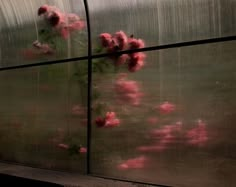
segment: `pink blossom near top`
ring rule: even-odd
[[[38,14],[39,16],[43,16],[46,21],[65,39],[67,39],[73,31],[80,30],[84,28],[85,26],[84,20],[83,22],[78,15],[71,13],[64,13],[59,9],[53,6],[47,5],[42,5],[38,10]]]
[[[109,47],[112,41],[112,35],[108,33],[104,33],[100,34],[99,38],[100,38],[102,45],[102,46],[106,48],[107,47]]]
[[[208,139],[208,134],[206,128],[206,124],[200,120],[199,119],[197,127],[194,128],[186,132],[187,143],[191,145],[197,145],[201,146],[206,145],[204,144],[208,141],[209,137]]]
[[[39,16],[46,13],[48,10],[48,5],[45,5],[41,6],[38,10],[38,16]]]
[[[148,158],[144,156],[141,156],[134,158],[126,160],[126,161],[118,165],[118,169],[124,170],[129,169],[141,169],[145,167],[146,166],[147,166],[148,159],[146,159]]]
[[[160,103],[159,107],[158,107],[161,114],[168,114],[173,112],[174,110],[175,112],[176,106],[175,105],[168,102],[165,102],[161,104]]]
[[[144,41],[140,39],[136,39],[132,37],[128,38],[124,31],[119,31],[112,35],[109,33],[101,33],[99,36],[101,43],[102,47],[104,47],[107,51],[109,53],[118,52],[116,51],[142,48],[145,46]],[[129,72],[135,72],[141,69],[145,64],[145,60],[146,56],[145,54],[141,52],[136,52],[138,53],[125,54],[118,56],[111,55],[110,57],[114,62],[115,65],[119,66],[127,63]]]
[[[59,148],[65,149],[69,149],[69,145],[61,143],[57,145]]]
[[[83,147],[80,147],[79,152],[80,153],[87,153],[87,148]]]
[[[114,40],[117,41],[117,44],[119,48],[119,50],[123,50],[127,48],[128,42],[128,38],[126,34],[122,31],[118,31],[120,32],[116,32],[114,35]]]

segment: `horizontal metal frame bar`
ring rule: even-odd
[[[175,48],[185,47],[190,46],[194,46],[199,45],[216,43],[223,42],[232,41],[236,40],[236,35],[232,36],[229,36],[225,37],[215,38],[200,40],[193,41],[183,42],[172,44],[161,45],[149,47],[142,48],[138,49],[121,51],[113,53],[109,53],[97,54],[90,56],[92,57],[86,56],[78,57],[66,59],[63,59],[52,61],[41,62],[37,63],[25,64],[13,66],[5,67],[0,68],[0,72],[1,71],[16,69],[28,68],[32,67],[48,65],[64,63],[68,63],[78,61],[87,60],[90,58],[94,59],[107,57],[111,55],[116,55],[127,54],[137,52],[143,52],[152,51],[157,50],[155,51],[161,50]]]

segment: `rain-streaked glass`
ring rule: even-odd
[[[0,154],[0,160],[30,166],[55,170],[75,171],[85,173],[86,169],[86,129],[87,117],[86,113],[87,103],[87,61],[82,61],[69,64],[63,64],[24,69],[7,71],[0,73],[0,100],[1,104],[0,109],[0,143],[1,147]]]
[[[118,0],[114,1],[106,0],[97,0],[95,1],[89,1],[90,12],[94,53],[101,52],[100,47],[100,43],[98,38],[101,33],[106,33],[113,34],[121,30],[125,32],[128,37],[133,35],[133,37],[143,39],[147,47],[152,46],[189,41],[219,37],[230,36],[236,34],[236,27],[235,23],[236,13],[236,0]]]
[[[4,67],[54,60],[83,56],[87,55],[87,40],[86,17],[84,7],[83,0],[20,0],[0,0],[0,7],[0,67]],[[38,8],[44,6],[45,10],[40,12]]]
[[[173,186],[189,186],[193,187],[206,186],[232,186],[236,183],[235,174],[236,170],[235,127],[236,89],[235,85],[236,75],[235,53],[236,41],[222,43],[202,45],[156,51],[146,52],[146,64],[137,72],[128,72],[125,64],[123,68],[111,68],[106,71],[95,73],[93,77],[93,120],[91,164],[93,174],[115,178]],[[100,63],[111,63],[111,59],[104,59]],[[96,70],[98,62],[94,62]]]

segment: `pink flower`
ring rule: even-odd
[[[140,89],[138,83],[136,81],[126,80],[125,78],[121,78],[117,80],[115,84],[115,90],[118,96],[118,100],[119,100],[130,103],[131,104],[135,106],[138,106],[140,103],[141,97],[143,96],[143,92],[142,94],[139,89]]]
[[[86,26],[85,25],[84,21],[81,21],[79,17],[75,14],[69,13],[68,14],[64,13],[56,7],[48,5],[42,5],[38,10],[38,14],[39,16],[43,15],[44,19],[65,39],[67,39],[73,31],[82,29]]]
[[[168,114],[174,111],[175,111],[176,107],[175,105],[168,102],[165,102],[158,107],[161,114]]]
[[[120,56],[119,56],[116,61],[115,64],[118,66],[122,65],[128,62],[130,59],[129,55],[125,54],[124,54]]]
[[[123,50],[127,47],[128,43],[128,38],[126,34],[122,31],[118,31],[120,32],[116,32],[114,36],[114,40],[115,40],[119,48],[119,50]]]
[[[105,119],[101,118],[102,117],[97,117],[95,121],[95,122],[98,128],[99,127],[104,127],[106,122]]]
[[[204,123],[200,120],[198,121],[198,125],[197,127],[190,130],[186,132],[187,143],[191,145],[197,145],[202,146],[207,142],[209,138],[208,139],[208,134],[206,128],[206,124]]]
[[[82,146],[79,150],[79,153],[87,153],[87,148],[83,147]]]
[[[107,112],[105,118],[98,117],[95,122],[96,122],[97,127],[114,127],[119,126],[120,122],[121,121],[117,118],[116,117],[116,116],[115,112]]]
[[[129,45],[129,49],[135,49],[144,48],[145,46],[144,41],[140,39],[131,38],[130,37],[128,41]]]
[[[48,11],[49,7],[48,5],[45,5],[41,6],[38,10],[38,16],[39,16],[46,13]]]
[[[57,145],[59,148],[65,149],[69,149],[69,145],[61,143]]]
[[[111,120],[115,118],[116,116],[115,112],[107,112],[105,118],[107,120]]]
[[[128,63],[128,70],[131,72],[135,72],[139,70],[143,67],[145,63],[144,60],[146,57],[146,55],[144,53],[140,52],[138,53],[134,53],[130,55],[130,61]]]
[[[103,47],[105,47],[105,48],[110,46],[110,45],[112,41],[112,36],[108,33],[101,33],[103,34],[99,34],[101,35],[99,36]]]
[[[130,159],[129,159],[123,163],[118,165],[118,168],[123,170],[130,169],[141,169],[145,167],[147,163],[147,158],[145,156],[141,156],[136,158]]]

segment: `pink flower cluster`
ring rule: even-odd
[[[99,39],[100,37],[102,47],[104,47],[107,51],[109,53],[120,51],[122,50],[137,49],[145,47],[144,41],[140,39],[133,38],[133,36],[129,37],[122,31],[119,31],[112,35],[108,33],[104,33],[100,34]],[[146,59],[146,55],[142,52],[135,52],[137,53],[125,54],[118,56],[111,56],[111,60],[112,58],[115,62],[115,65],[120,65],[127,64],[129,72],[135,72],[139,70],[143,67],[145,63],[144,60]]]
[[[186,135],[187,141],[187,143],[191,145],[197,145],[201,146],[205,144],[207,142],[208,138],[208,134],[206,128],[206,124],[200,120],[198,120],[198,124],[197,127],[194,128],[188,131],[187,131]]]
[[[142,96],[143,96],[143,93],[141,93],[139,84],[135,81],[125,79],[127,78],[122,77],[120,79],[119,77],[115,84],[115,90],[118,95],[118,101],[129,103],[132,105],[136,106],[140,105],[140,101]]]
[[[176,143],[178,143],[178,138],[177,134],[181,132],[182,130],[182,122],[177,122],[176,124],[172,125],[166,125],[164,126],[160,129],[154,129],[151,133],[152,138],[156,141],[157,139],[157,142],[152,145],[146,146],[141,146],[137,148],[139,151],[148,152],[157,152],[165,150],[170,145]]]
[[[95,121],[95,122],[98,128],[99,127],[114,127],[119,126],[120,122],[120,121],[117,117],[116,119],[116,115],[115,112],[107,112],[105,117],[104,118],[100,117],[97,117]]]
[[[124,170],[129,169],[140,169],[144,168],[147,164],[148,159],[144,156],[140,156],[138,157],[126,160],[125,162],[118,165],[118,169]]]
[[[56,7],[48,5],[42,5],[38,10],[38,14],[39,16],[43,16],[46,21],[57,31],[58,31],[63,38],[66,39],[69,37],[70,33],[74,31],[83,29],[85,26],[84,20],[83,22],[78,15],[70,13],[64,13],[59,9]]]

